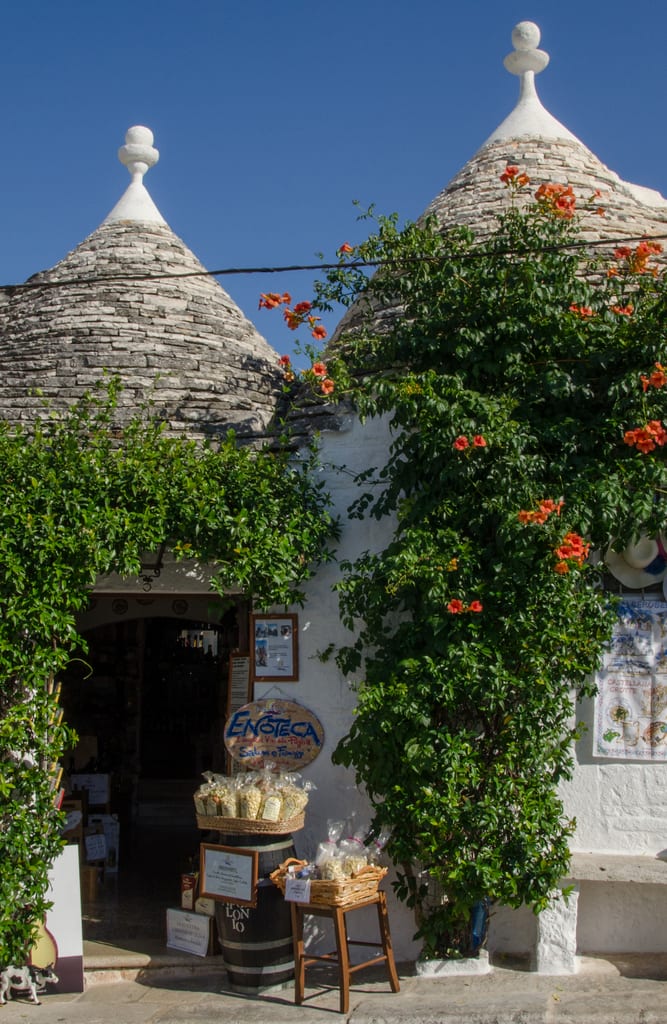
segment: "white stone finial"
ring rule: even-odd
[[[112,223],[120,221],[146,222],[166,224],[150,196],[143,183],[143,178],[148,169],[158,163],[159,153],[153,146],[153,133],[146,127],[137,125],[130,128],[125,135],[125,145],[118,150],[119,160],[129,169],[132,179],[124,194],[102,223]]]
[[[159,152],[153,145],[154,136],[149,128],[142,126],[134,126],[129,128],[125,136],[125,145],[120,148],[118,152],[119,159],[128,169],[134,181],[141,182],[145,173],[158,162]]]
[[[539,27],[534,23],[527,20],[516,25],[512,33],[512,40],[515,50],[504,58],[504,66],[510,73],[524,76],[530,72],[532,78],[534,74],[542,71],[549,64],[549,54],[537,48],[541,37]]]
[[[503,59],[506,70],[520,77],[519,99],[517,105],[486,141],[485,145],[494,142],[526,137],[539,138],[565,139],[582,145],[578,139],[542,106],[535,88],[535,74],[545,69],[549,62],[549,56],[545,51],[538,49],[540,38],[539,26],[530,21],[524,21],[517,24],[512,32],[512,41],[515,49]]]

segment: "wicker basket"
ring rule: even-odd
[[[354,877],[337,880],[325,880],[315,879],[310,881],[310,903],[331,906],[346,906],[375,895],[381,881],[387,873],[388,868],[371,865],[365,865]],[[297,870],[307,865],[307,861],[289,858],[273,871],[269,877],[284,895],[288,869],[292,864]]]
[[[208,816],[196,815],[198,828],[204,830],[212,830],[229,834],[274,834],[279,835],[291,833],[303,829],[305,816],[303,812],[291,818],[276,822],[260,819],[235,818],[222,816]]]

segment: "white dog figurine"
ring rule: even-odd
[[[6,1005],[8,993],[12,996],[17,995],[28,995],[33,1003],[40,1005],[40,1001],[37,995],[37,991],[43,991],[47,984],[57,984],[59,979],[54,972],[52,966],[41,968],[30,965],[18,967],[12,965],[0,970],[0,1005]]]

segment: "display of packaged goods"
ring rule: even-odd
[[[303,782],[297,774],[280,771],[273,771],[268,768],[260,771],[250,771],[230,777],[208,772],[203,773],[205,780],[194,795],[195,810],[200,828],[216,829],[220,831],[249,831],[249,823],[254,823],[253,831],[289,831],[303,827],[303,816],[310,792],[314,787],[311,782]]]
[[[387,828],[374,835],[367,825],[330,820],[327,827],[327,839],[319,843],[314,861],[287,859],[270,877],[285,894],[287,880],[291,877],[310,880],[310,898],[312,902],[341,903],[358,896],[361,892],[373,892],[388,870],[377,863],[391,832]]]

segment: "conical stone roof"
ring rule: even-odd
[[[165,418],[172,433],[197,437],[221,434],[231,427],[243,434],[262,434],[269,424],[282,390],[277,354],[249,322],[228,295],[166,223],[143,185],[143,173],[158,160],[151,131],[140,126],[130,129],[119,155],[132,174],[131,185],[100,227],[52,269],[33,276],[27,289],[17,289],[0,309],[0,416],[12,422],[29,421],[43,412],[44,397],[58,409],[69,405],[108,373],[118,374],[124,384],[117,418],[122,424],[144,400],[153,399],[156,412]]]
[[[428,206],[422,216],[435,215],[443,231],[457,225],[468,225],[480,241],[497,227],[499,215],[508,208],[507,190],[499,178],[507,165],[515,165],[530,177],[531,187],[525,197],[518,195],[517,202],[529,202],[540,184],[553,182],[572,186],[577,199],[577,209],[583,238],[592,242],[609,241],[610,252],[623,240],[645,237],[660,237],[667,250],[667,200],[655,190],[626,182],[608,168],[571,132],[545,109],[536,93],[535,76],[549,64],[549,55],[539,49],[540,33],[538,26],[531,22],[521,22],[512,31],[512,41],[515,48],[504,60],[506,69],[520,78],[519,102],[475,154]],[[361,299],[351,306],[339,323],[329,343],[333,350],[345,333],[354,332],[368,312],[365,300]],[[380,333],[391,324],[398,310],[394,308],[378,308],[373,304],[374,325]],[[603,244],[598,251],[605,253]]]
[[[617,174],[604,165],[585,145],[543,107],[535,90],[535,76],[549,63],[549,56],[539,48],[540,31],[532,22],[522,22],[513,30],[512,39],[515,49],[504,59],[506,69],[520,78],[518,104],[461,170],[427,208],[426,214],[435,213],[443,228],[456,224],[469,224],[481,238],[496,226],[498,213],[506,207],[506,191],[499,177],[507,164],[516,165],[529,176],[535,189],[542,183],[554,182],[571,185],[577,197],[577,211],[580,216],[584,237],[591,240],[614,239],[667,233],[667,200],[654,190],[622,181]]]

